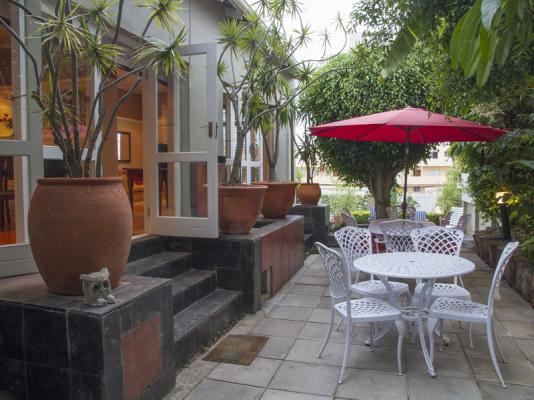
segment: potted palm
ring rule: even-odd
[[[311,78],[313,71],[313,61],[319,63],[334,57],[342,51],[346,43],[346,30],[339,16],[336,25],[345,33],[345,43],[339,52],[330,56],[312,60],[295,60],[294,55],[309,43],[311,32],[310,26],[304,25],[299,2],[271,0],[258,0],[256,11],[250,13],[240,20],[230,19],[222,23],[220,42],[223,46],[219,57],[218,76],[224,90],[232,106],[237,134],[231,172],[225,185],[219,187],[219,224],[223,232],[236,233],[248,233],[259,215],[267,186],[265,181],[255,185],[244,185],[241,176],[242,171],[241,164],[246,136],[252,132],[261,131],[265,139],[267,135],[275,137],[273,151],[269,157],[272,174],[276,171],[277,154],[276,123],[280,127],[285,113],[290,105],[306,87],[321,78],[324,74],[316,74]],[[285,94],[280,91],[280,83],[282,79],[299,81],[298,89]],[[301,26],[293,32],[286,31],[287,19],[301,20]],[[326,30],[322,35],[325,46],[329,43],[330,37]],[[284,186],[268,183],[271,188]],[[295,184],[290,183],[289,188],[294,188]],[[292,202],[290,194],[287,202]],[[264,210],[267,217],[270,211]]]
[[[321,196],[321,189],[319,184],[313,182],[315,170],[318,163],[318,156],[317,147],[315,141],[315,137],[306,133],[295,142],[296,152],[299,158],[304,164],[306,171],[306,183],[299,183],[297,190],[297,196],[302,205],[307,206],[314,206],[318,204]]]
[[[141,84],[143,74],[150,69],[177,78],[186,67],[177,50],[185,35],[185,29],[174,34],[173,27],[178,25],[177,12],[180,0],[149,0],[138,5],[150,13],[135,50],[129,50],[118,43],[123,13],[124,1],[96,0],[83,7],[70,0],[58,0],[51,15],[37,15],[16,0],[8,0],[11,5],[18,7],[25,18],[34,22],[37,28],[29,37],[40,43],[40,54],[30,50],[24,38],[20,36],[0,17],[0,22],[18,43],[28,60],[35,84],[30,93],[31,97],[43,116],[45,129],[51,133],[54,142],[62,152],[66,178],[41,178],[31,200],[28,218],[29,239],[35,262],[48,288],[55,293],[65,295],[79,295],[82,291],[79,276],[108,267],[112,286],[117,285],[128,257],[132,232],[132,217],[128,200],[119,178],[102,178],[103,151],[119,109]],[[88,118],[81,110],[80,85],[84,76],[98,74],[101,78],[98,89],[88,105]],[[103,106],[103,96],[109,89],[132,82],[111,109]],[[147,32],[154,23],[169,33],[170,41],[166,42],[148,37]],[[131,70],[122,75],[117,73],[120,58],[131,60]],[[41,56],[44,64],[40,71]],[[96,164],[92,161],[96,153]]]

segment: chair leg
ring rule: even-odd
[[[370,325],[370,332],[369,347],[369,351],[373,352],[374,338],[375,328],[375,324],[371,322]]]
[[[493,325],[491,320],[488,320],[487,327],[487,332],[488,346],[491,358],[494,368],[502,386],[503,387],[507,387],[501,373],[496,357],[495,352],[493,332]]]
[[[344,319],[341,319],[337,327],[336,326],[336,331],[339,331],[344,321]]]
[[[469,321],[468,325],[468,329],[469,343],[471,349],[473,349],[474,348],[472,336],[472,325]]]
[[[334,323],[335,319],[335,314],[336,316],[334,309],[332,309],[330,322],[327,333],[324,339],[322,346],[318,355],[317,358],[321,358],[322,354],[324,351],[330,338]]]
[[[343,358],[342,365],[338,382],[340,385],[342,382],[343,374],[346,367],[347,360],[349,352],[351,342],[352,328],[352,323],[349,319],[347,322],[345,345]]]
[[[494,324],[492,324],[492,331],[497,350],[501,359],[503,363],[507,363],[507,359],[505,357],[501,346],[498,338],[495,332]]]
[[[444,321],[445,320],[441,319],[439,321],[439,337],[440,341],[439,350],[441,352],[443,351],[444,335]]]
[[[438,319],[429,317],[427,321],[427,326],[429,338],[429,342],[430,348],[429,355],[431,362],[433,362],[434,354],[434,346],[435,348],[434,341],[434,332],[437,324],[439,320]]]
[[[402,363],[402,356],[403,340],[405,333],[406,327],[405,322],[401,320],[396,320],[395,323],[398,333],[397,354],[397,358],[398,374],[401,375],[403,374]]]

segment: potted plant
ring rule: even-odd
[[[299,183],[297,190],[297,196],[302,205],[307,206],[314,206],[318,204],[321,196],[321,189],[319,184],[313,182],[315,170],[318,163],[318,154],[314,136],[312,136],[306,132],[299,140],[295,140],[295,144],[296,152],[299,158],[304,164],[306,171],[306,183]]]
[[[62,154],[66,177],[39,179],[29,207],[28,224],[30,243],[35,262],[49,290],[61,295],[78,295],[83,293],[79,275],[99,271],[103,266],[108,268],[112,287],[118,284],[129,253],[132,231],[132,217],[129,202],[119,177],[102,178],[102,164],[103,150],[120,108],[141,83],[143,73],[150,69],[178,78],[180,73],[185,70],[185,64],[177,50],[185,35],[184,29],[175,34],[172,29],[179,24],[177,13],[180,0],[150,0],[138,6],[151,12],[140,37],[138,47],[132,51],[118,44],[123,12],[124,0],[113,2],[102,0],[92,2],[83,7],[69,0],[58,0],[51,15],[35,15],[20,2],[9,0],[10,4],[19,8],[24,18],[32,20],[38,28],[29,37],[39,41],[44,64],[40,72],[41,58],[30,51],[22,38],[0,17],[0,22],[18,43],[28,60],[36,84],[29,92]],[[84,75],[97,72],[101,77],[101,82],[88,106],[90,112],[87,119],[82,116],[80,86]],[[126,84],[127,78],[133,81],[112,108],[105,108],[102,100],[105,92],[121,83]],[[154,23],[166,30],[171,39],[168,43],[147,37],[146,33]],[[120,57],[127,57],[131,63],[131,70],[121,76],[117,73]],[[93,166],[93,155],[96,151],[96,162]]]
[[[310,38],[310,28],[303,23],[300,6],[297,2],[281,2],[273,0],[261,0],[257,3],[257,9],[239,20],[231,18],[222,23],[220,42],[223,46],[219,57],[218,68],[219,79],[232,107],[237,136],[231,171],[226,184],[219,187],[219,224],[222,232],[233,233],[248,233],[255,222],[260,212],[264,194],[267,189],[264,183],[253,185],[243,185],[241,177],[242,170],[241,165],[245,139],[250,132],[258,130],[267,121],[271,122],[296,98],[304,88],[321,78],[324,74],[315,75],[312,80],[312,61],[321,62],[336,56],[339,52],[327,58],[296,61],[294,56],[298,50],[306,46]],[[296,79],[300,82],[298,89],[287,96],[279,96],[277,101],[273,101],[279,81],[283,77],[289,81]],[[286,18],[302,21],[300,28],[290,33],[286,31]],[[346,30],[339,16],[337,22],[345,35],[345,43],[340,53],[346,45]],[[329,43],[330,37],[326,30],[322,35],[325,44]],[[235,224],[235,217],[239,217],[241,224]],[[244,215],[251,217],[245,220]],[[273,160],[276,166],[276,156]]]

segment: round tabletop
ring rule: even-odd
[[[382,235],[383,233],[379,223],[396,220],[395,219],[391,219],[385,218],[387,219],[377,219],[370,222],[368,230],[369,229],[370,230],[372,234],[378,235]],[[413,221],[422,224],[424,229],[425,228],[431,226],[435,226],[435,223],[434,223],[430,221]]]
[[[411,252],[397,252],[393,253],[381,253],[368,255],[360,258],[354,261],[354,267],[359,270],[367,273],[392,278],[423,279],[434,279],[445,278],[462,275],[472,272],[475,268],[474,263],[464,258],[451,255],[433,253]]]

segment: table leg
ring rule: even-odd
[[[427,279],[423,287],[419,298],[418,317],[418,328],[419,336],[421,344],[421,348],[427,367],[427,371],[431,377],[435,377],[436,375],[429,353],[426,343],[424,331],[424,320],[423,315],[425,307],[425,302],[430,307],[431,299],[432,289],[436,279]],[[430,340],[433,340],[433,333],[429,332]]]

